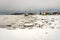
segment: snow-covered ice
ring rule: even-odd
[[[41,15],[31,15],[27,16],[21,15],[1,15],[0,18],[0,27],[3,28],[12,29],[21,28],[25,29],[23,28],[31,28],[32,26],[32,28],[36,27],[45,28],[54,28],[52,29],[56,28],[59,28],[60,24],[60,18],[59,20],[60,16],[60,15],[43,15],[45,16]]]
[[[0,15],[0,40],[60,40],[60,15],[31,15],[27,16],[21,15]],[[23,28],[23,29],[22,30],[22,28]],[[10,29],[10,30],[9,31],[9,29]]]

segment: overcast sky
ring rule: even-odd
[[[0,10],[4,9],[9,10],[16,10],[29,9],[33,9],[46,8],[59,8],[60,6],[60,0],[0,0]]]

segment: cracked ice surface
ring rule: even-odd
[[[60,40],[60,15],[47,15],[45,16],[41,15],[37,15],[31,16],[33,15],[29,16],[26,16],[26,17],[22,15],[17,15],[19,16],[15,15],[17,16],[13,15],[0,15],[0,40]],[[9,29],[14,29],[16,30],[7,30]],[[25,29],[20,29],[23,28]],[[27,26],[28,26],[28,27],[27,28]],[[3,30],[3,28],[4,28],[4,29]],[[7,29],[6,30],[6,28],[7,28]],[[15,28],[16,28],[17,29],[15,29]]]
[[[33,28],[37,27],[42,28],[46,28],[44,29],[50,28],[54,29],[55,28],[60,28],[60,18],[59,20],[60,16],[60,15],[45,15],[47,16],[39,15],[31,15],[27,16],[21,15],[0,15],[0,28],[15,29],[18,28],[26,29],[24,28]]]

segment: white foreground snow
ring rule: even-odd
[[[13,15],[0,15],[0,40],[60,40],[60,15],[46,15],[46,16],[43,16],[43,15],[34,15],[34,16],[28,16],[28,17],[26,17],[22,15],[19,15],[18,16],[17,15],[15,16],[15,15],[13,16]],[[29,26],[30,25],[31,26],[33,24],[34,26],[30,28],[30,27],[26,27],[27,28],[21,29],[21,27],[24,27],[23,25],[28,25]],[[5,25],[12,25],[11,27]],[[28,23],[25,23],[25,22],[28,22]],[[17,28],[14,30],[14,28]],[[12,30],[9,30],[9,29],[12,29]],[[32,22],[31,22],[32,19]],[[39,25],[40,25],[40,28]],[[29,25],[28,24],[29,23]],[[32,24],[31,23],[32,23]]]

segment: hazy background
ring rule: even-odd
[[[60,4],[60,0],[0,0],[0,13],[4,13],[8,12],[6,13],[13,12],[20,12],[21,10],[25,11],[23,10],[42,10],[43,8],[48,9],[52,9],[52,7],[55,11],[57,9],[59,11],[58,9],[60,9],[60,5],[58,4]]]

